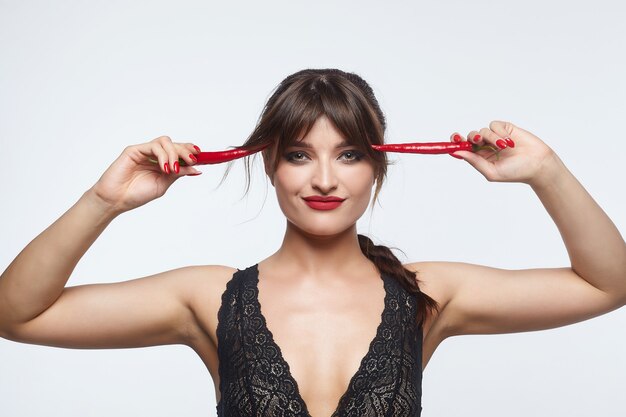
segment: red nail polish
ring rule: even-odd
[[[506,139],[505,137],[505,140],[508,146],[512,148],[516,147],[515,146],[515,144],[513,140],[507,137]]]
[[[496,144],[499,148],[503,149],[507,147],[507,146],[506,142],[502,139],[498,139],[496,142]]]
[[[474,140],[473,138],[474,142],[479,142],[481,139],[481,135],[477,135],[479,134],[475,135]]]
[[[451,153],[449,155],[455,158],[460,159],[462,160],[463,158],[457,155],[455,155]]]
[[[189,158],[193,160],[193,162],[197,162],[197,158],[192,154],[189,154]]]
[[[199,147],[195,145],[192,146],[199,152],[201,152],[201,151]]]
[[[168,174],[170,173],[169,163],[167,161],[164,165],[164,169],[167,175]]]
[[[178,174],[180,169],[178,161],[174,162],[174,169],[175,173],[177,173]]]
[[[461,142],[462,139],[460,135],[456,134],[453,137],[454,142]]]

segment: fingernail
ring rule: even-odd
[[[456,142],[460,142],[462,139],[460,135],[456,134],[453,137],[453,141]]]
[[[192,146],[199,152],[201,152],[201,151],[199,147],[195,145]]]
[[[167,161],[164,165],[164,169],[167,174],[171,173],[170,172],[170,169],[169,164]]]
[[[507,137],[506,139],[505,137],[505,140],[508,146],[512,148],[516,147],[515,146],[515,144],[513,140]]]
[[[174,163],[174,169],[175,173],[179,174],[180,167],[178,161],[177,161],[175,162]]]
[[[474,141],[474,142],[478,143],[481,139],[481,135],[475,135],[473,139]]]
[[[188,176],[197,176],[202,174],[202,172],[199,172],[195,173],[185,174]]]
[[[193,160],[193,162],[197,162],[197,158],[192,154],[189,154],[189,158]]]
[[[463,158],[457,155],[450,153],[449,155],[455,158],[459,159],[463,159]]]
[[[503,149],[507,147],[507,143],[502,139],[498,139],[496,142],[496,144],[499,148]]]

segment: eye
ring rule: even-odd
[[[303,156],[304,157],[306,157],[306,153],[299,151],[295,152],[293,152],[285,154],[284,156],[286,160],[291,162],[295,160],[295,162],[304,160]]]
[[[349,150],[342,153],[341,156],[346,161],[349,163],[357,162],[363,159],[364,154],[358,151],[354,150]],[[287,153],[284,156],[285,159],[290,162],[300,162],[305,161],[308,157],[306,153],[301,151],[297,151],[293,152]]]
[[[359,161],[363,158],[364,154],[355,150],[349,150],[343,153],[343,155],[346,156],[346,159],[351,162]]]

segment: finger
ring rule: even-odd
[[[197,159],[194,154],[195,148],[194,150],[193,145],[188,144],[174,143],[174,145],[178,152],[179,158],[185,162],[180,164],[183,166],[189,166],[197,163]]]
[[[494,132],[507,143],[508,147],[515,148],[515,143],[511,137],[514,133],[516,126],[512,123],[505,121],[493,120],[495,121],[490,122],[489,127]]]
[[[469,142],[477,144],[481,144],[483,143],[483,139],[481,135],[476,131],[470,131],[468,135],[468,141],[471,141]]]
[[[163,136],[157,139],[157,143],[161,145],[167,155],[167,162],[170,168],[170,173],[179,174],[180,170],[180,166],[178,161],[179,157],[179,152],[177,148],[170,138],[166,136]]]
[[[192,143],[184,143],[183,145],[187,146],[190,150],[190,151],[194,153],[194,154],[197,153],[201,152],[200,148],[194,144]]]
[[[180,169],[180,176],[185,176],[190,175],[188,176],[198,175],[202,174],[202,172],[193,167],[189,166],[181,166]]]
[[[162,147],[157,145],[156,140],[148,142],[130,146],[126,148],[138,153],[142,157],[134,162],[138,163],[147,162],[146,159],[151,163],[147,165],[159,165],[160,170],[165,173],[169,173],[169,166],[166,165],[167,161],[167,154]]]
[[[185,146],[189,151],[190,152],[195,155],[201,152],[200,148],[194,144],[192,143],[181,143],[181,145]]]
[[[495,132],[488,128],[482,128],[478,133],[483,137],[483,141],[489,144],[494,145],[501,149],[507,148],[507,143]]]
[[[154,139],[148,143],[150,146],[150,153],[149,157],[153,155],[157,157],[160,168],[164,173],[169,174],[173,172],[172,165],[170,162],[171,156],[170,154],[164,145],[168,143],[171,145],[171,138],[168,136],[161,136]]]
[[[159,170],[169,175],[170,170],[170,166],[168,164],[168,158],[167,154],[163,148],[154,140],[144,144],[137,145],[138,148],[141,154],[148,159],[151,163],[155,163],[159,165]]]
[[[472,155],[475,155],[475,152],[471,151],[462,150],[459,150],[449,153],[449,155],[458,159],[462,159],[467,160],[468,157]]]
[[[162,172],[169,175],[171,171],[171,167],[168,162],[168,155],[164,148],[160,144],[156,142],[151,142],[150,145],[151,145],[150,152],[150,156],[156,156],[158,161],[159,166]]]
[[[178,176],[193,176],[202,174],[202,172],[191,166],[197,163],[197,158],[193,155],[200,153],[193,144],[189,143],[175,143],[174,145],[178,150],[180,159],[183,161],[179,167]]]
[[[488,181],[492,181],[496,176],[495,169],[492,162],[473,152],[463,151],[458,151],[454,153],[462,155],[464,159],[485,177]]]
[[[464,140],[462,136],[457,132],[455,132],[450,136],[450,140],[453,142],[458,143],[463,141]]]

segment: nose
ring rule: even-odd
[[[338,183],[338,179],[333,167],[332,162],[324,158],[325,159],[319,159],[315,165],[314,171],[312,177],[312,186],[316,189],[325,194],[329,193],[337,188]]]

